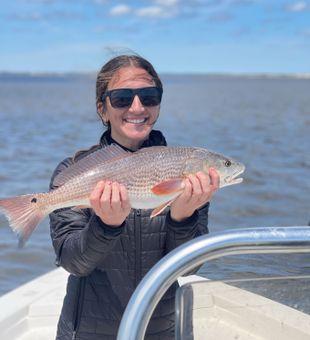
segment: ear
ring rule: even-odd
[[[97,103],[97,111],[100,116],[105,123],[107,123],[108,122],[104,108],[104,106],[102,102],[101,101]]]
[[[103,104],[101,101],[98,101],[96,105],[97,107],[97,112],[101,115],[103,112],[104,111]]]

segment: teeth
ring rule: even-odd
[[[148,119],[144,118],[142,119],[125,119],[126,122],[134,124],[139,124],[143,123]]]
[[[228,184],[234,184],[241,183],[243,180],[243,178],[238,177],[239,175],[243,173],[244,170],[243,170],[241,171],[240,171],[236,173],[231,176],[226,176],[228,177],[224,178],[224,182]]]

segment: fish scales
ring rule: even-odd
[[[129,158],[127,153],[124,157],[105,164],[99,164],[81,176],[74,178],[53,192],[47,200],[51,208],[59,205],[59,200],[63,204],[67,203],[71,206],[70,202],[84,199],[83,204],[87,204],[89,195],[92,190],[100,180],[109,180],[118,182],[123,184],[127,187],[129,198],[130,196],[135,203],[137,200],[150,199],[155,196],[150,190],[155,184],[168,179],[181,176],[186,161],[194,149],[182,147],[169,148],[165,147],[159,147],[144,153],[132,153]]]
[[[161,210],[161,206],[166,206],[181,193],[184,187],[184,179],[186,175],[200,171],[207,173],[210,167],[216,168],[220,178],[220,187],[240,183],[242,179],[236,177],[244,171],[244,165],[232,159],[206,149],[190,147],[175,147],[157,146],[141,149],[133,153],[125,151],[117,145],[111,145],[95,152],[78,161],[64,170],[54,179],[54,184],[58,188],[48,193],[39,193],[8,198],[0,200],[0,211],[4,213],[8,219],[13,230],[19,234],[23,242],[29,237],[33,230],[48,213],[60,208],[79,206],[90,206],[89,197],[91,192],[99,181],[106,180],[118,182],[124,185],[127,189],[130,203],[133,208],[146,209],[154,209],[151,216],[155,216]]]

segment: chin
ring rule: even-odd
[[[144,134],[134,135],[128,136],[129,139],[138,143],[143,143],[145,139],[146,140],[148,138],[149,134],[148,132],[148,134]]]
[[[144,129],[131,131],[127,131],[127,137],[130,139],[136,140],[138,141],[147,139],[152,129],[149,127],[144,127]]]

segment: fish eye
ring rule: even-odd
[[[224,164],[226,168],[227,167],[230,167],[231,165],[231,161],[227,160],[226,160]]]

